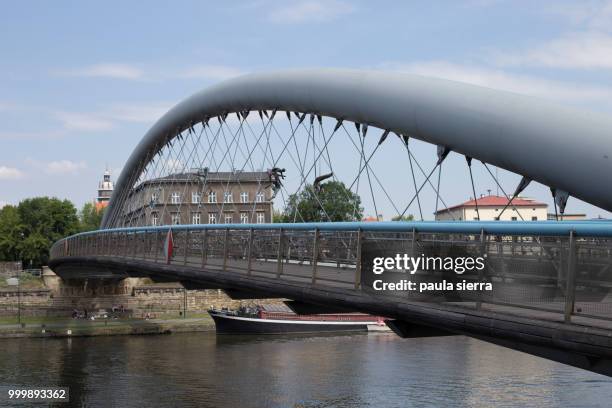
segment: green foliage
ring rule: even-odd
[[[278,210],[274,209],[272,215],[272,222],[275,223],[280,223],[284,222],[284,216],[282,212]]]
[[[330,181],[321,184],[317,190],[311,185],[307,185],[299,194],[292,194],[289,198],[287,205],[283,213],[283,222],[323,222],[331,220],[335,222],[342,221],[352,221],[361,220],[363,214],[363,210],[360,197],[348,189],[342,182],[334,181]]]
[[[79,222],[76,209],[70,201],[46,197],[38,197],[24,200],[17,206],[6,206],[0,210],[0,261],[13,261],[22,260],[24,267],[33,266],[41,266],[47,263],[50,247],[55,241],[79,231]]]
[[[401,216],[400,215],[396,216],[391,219],[393,221],[413,221],[414,219],[414,215],[410,214]]]
[[[99,229],[102,219],[104,214],[105,208],[100,210],[92,203],[86,203],[83,207],[79,213],[80,231],[83,232],[95,230]]]
[[[20,260],[20,249],[19,247],[23,231],[23,227],[17,207],[9,205],[7,205],[0,209],[0,261],[16,261]]]

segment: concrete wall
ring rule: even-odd
[[[87,309],[89,313],[104,309],[110,310],[113,306],[123,306],[133,317],[143,317],[147,314],[155,316],[169,315],[178,316],[183,310],[186,298],[187,313],[202,313],[212,306],[216,308],[227,307],[231,308],[258,303],[281,303],[280,299],[233,300],[221,290],[186,290],[178,283],[167,283],[153,284],[148,278],[129,278],[116,281],[74,280],[64,281],[47,268],[43,272],[44,289],[22,289],[19,293],[16,289],[0,290],[0,316],[16,316],[19,302],[21,302],[21,311],[23,316],[70,316],[73,309]]]

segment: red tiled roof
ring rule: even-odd
[[[362,219],[364,220],[361,221],[368,222],[375,222],[379,220],[375,217],[373,216],[368,216]]]
[[[491,195],[489,196],[481,197],[476,200],[472,199],[465,202],[464,203],[447,208],[439,210],[438,213],[444,212],[461,207],[476,207],[476,201],[479,207],[500,207],[502,208],[507,205],[509,201],[506,197]],[[519,198],[517,197],[512,200],[511,207],[530,207],[547,206],[547,204],[531,199]]]

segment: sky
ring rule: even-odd
[[[47,195],[70,199],[79,206],[95,198],[98,181],[107,167],[115,179],[134,146],[161,115],[185,97],[220,81],[245,73],[287,68],[334,67],[399,71],[449,79],[545,98],[561,104],[612,114],[612,1],[531,1],[475,0],[453,1],[386,1],[302,0],[292,1],[258,0],[238,2],[172,1],[125,2],[41,1],[4,2],[0,16],[0,204],[15,204],[27,197]],[[566,212],[585,212],[590,216],[611,216],[607,212],[571,198]],[[524,193],[551,204],[550,194],[544,186],[531,185]],[[454,195],[468,199],[470,191],[465,190]]]

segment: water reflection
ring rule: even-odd
[[[24,386],[69,386],[73,406],[118,406],[285,407],[344,407],[367,406],[402,407],[410,406],[463,407],[490,406],[605,406],[612,398],[612,382],[608,378],[460,336],[418,339],[400,339],[391,334],[266,337],[217,336],[208,333],[160,336],[128,336],[62,339],[20,339],[0,341],[0,376],[3,384],[18,384]]]

